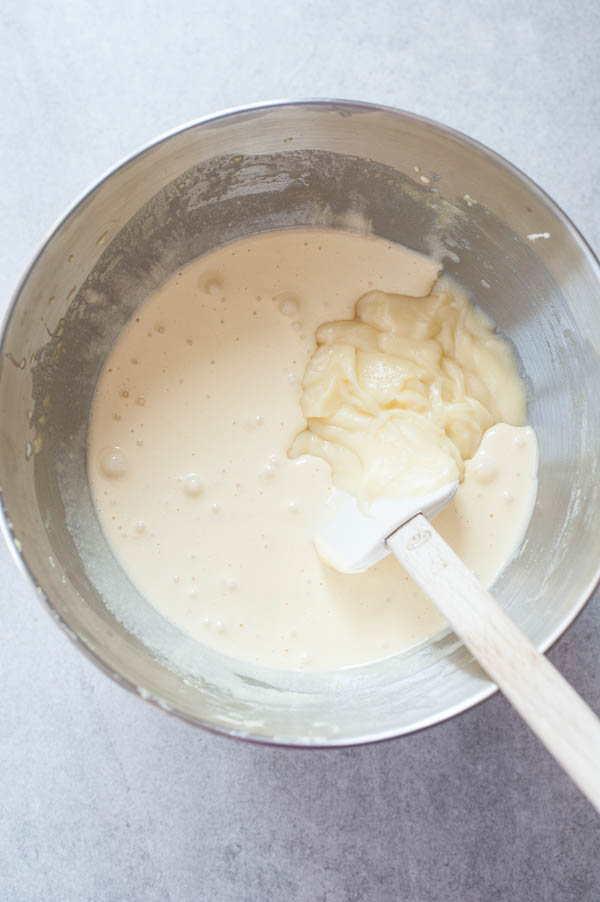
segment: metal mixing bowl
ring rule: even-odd
[[[538,435],[540,455],[538,500],[522,549],[494,585],[495,594],[537,646],[545,650],[573,620],[598,580],[599,560],[598,447],[600,439],[600,268],[588,246],[555,204],[515,168],[484,147],[438,124],[390,109],[346,102],[276,103],[233,111],[197,122],[155,142],[112,171],[75,204],[44,243],[19,286],[4,327],[0,363],[0,480],[5,532],[18,563],[58,623],[88,656],[124,686],[197,724],[245,738],[291,745],[347,745],[395,736],[440,721],[489,695],[495,689],[451,632],[382,662],[331,674],[295,674],[255,668],[224,657],[183,636],[137,593],[114,560],[94,513],[86,473],[86,435],[94,385],[108,352],[137,306],[177,268],[223,242],[268,229],[302,226],[349,228],[360,218],[370,220],[373,232],[418,250],[445,254],[446,269],[465,284],[515,345],[530,392],[530,419]]]

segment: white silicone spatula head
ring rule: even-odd
[[[454,496],[458,483],[452,483],[427,496],[400,501],[382,500],[372,506],[367,517],[360,510],[355,499],[349,496],[330,526],[314,542],[322,558],[341,572],[356,572],[366,569],[391,551],[415,581],[437,606],[472,653],[556,759],[600,812],[600,722],[594,713],[528,639],[436,531],[426,517],[434,517]]]
[[[421,513],[431,519],[441,512],[455,495],[458,485],[457,480],[423,496],[400,499],[383,499],[372,503],[368,515],[361,511],[354,496],[348,495],[331,523],[315,538],[315,546],[321,559],[340,572],[351,573],[364,571],[391,552],[385,541],[393,532],[417,514]]]

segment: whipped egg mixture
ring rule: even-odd
[[[143,595],[183,632],[229,655],[270,667],[323,670],[361,664],[402,651],[444,629],[445,621],[391,556],[361,574],[340,574],[318,559],[312,540],[332,517],[333,481],[368,500],[381,496],[409,494],[419,478],[436,484],[462,477],[455,499],[434,522],[439,531],[486,584],[490,584],[517,549],[530,518],[536,491],[537,449],[534,431],[526,424],[525,399],[510,350],[488,321],[449,280],[438,280],[439,265],[431,259],[381,239],[346,232],[314,229],[276,231],[242,239],[205,255],[175,274],[143,305],[121,335],[101,374],[93,404],[88,454],[91,487],[100,522],[119,562]]]

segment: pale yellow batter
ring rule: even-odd
[[[304,373],[301,406],[308,425],[293,443],[289,456],[318,455],[330,464],[335,485],[357,497],[364,508],[377,499],[421,496],[464,477],[464,462],[476,454],[485,431],[498,423],[520,426],[526,423],[526,397],[509,345],[495,333],[493,323],[471,304],[464,292],[447,280],[439,280],[426,298],[371,291],[357,301],[354,319],[329,322],[319,327],[316,336],[318,346]]]
[[[273,667],[333,669],[377,659],[411,646],[444,628],[444,621],[391,557],[362,574],[342,575],[323,564],[314,551],[312,539],[330,517],[331,477],[329,465],[315,455],[289,459],[286,452],[306,426],[301,407],[301,378],[316,347],[314,335],[324,321],[352,319],[357,299],[371,290],[421,297],[429,294],[440,269],[435,262],[384,240],[328,230],[283,230],[240,240],[199,259],[171,278],[140,310],[119,340],[104,369],[97,390],[90,429],[89,466],[93,495],[103,529],[129,577],[153,604],[185,632],[232,656]],[[528,523],[535,495],[537,455],[534,432],[528,427],[500,425],[488,431],[477,454],[464,465],[464,479],[453,502],[435,524],[484,582],[491,582],[515,550]]]

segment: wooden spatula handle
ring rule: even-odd
[[[419,514],[398,529],[386,542],[406,570],[435,604],[467,647],[542,742],[594,806],[600,812],[600,720],[562,676],[522,633],[470,570],[455,554],[424,516]]]

